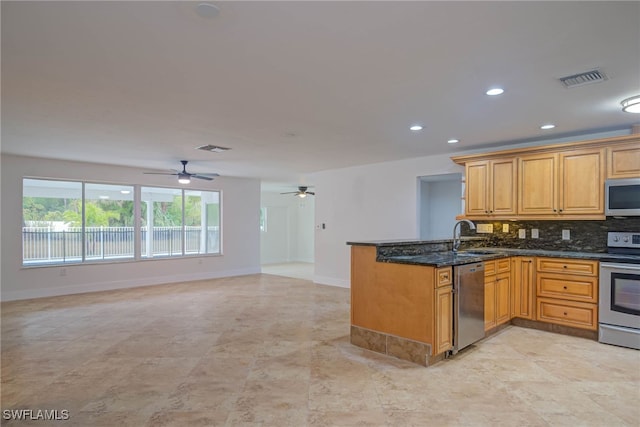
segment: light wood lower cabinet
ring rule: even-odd
[[[537,320],[547,322],[584,329],[597,330],[598,326],[597,316],[598,312],[598,261],[551,258],[538,258],[536,275],[537,303]]]
[[[509,322],[511,318],[511,272],[511,263],[509,258],[494,260],[485,262],[485,302],[484,306],[485,312],[485,332],[501,324]]]
[[[512,279],[511,290],[512,288],[511,309],[511,317],[517,317],[531,320],[535,320],[535,258],[531,257],[511,257],[512,266],[511,275]]]
[[[450,350],[453,346],[453,327],[452,323],[453,319],[453,287],[451,285],[442,287],[436,289],[436,337],[434,354],[439,354],[445,351]]]

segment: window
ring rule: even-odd
[[[216,191],[204,191],[146,187],[142,187],[141,192],[141,255],[146,258],[168,256],[177,256],[199,254],[220,254],[220,193]]]
[[[30,265],[53,263],[81,262],[83,258],[82,247],[82,183],[76,182],[23,179],[23,227],[22,231],[23,249],[23,264]]]
[[[141,201],[135,201],[135,186],[75,182],[24,178],[23,183],[23,265],[56,264],[75,262],[133,259],[221,253],[220,216],[220,192],[146,187],[141,187]],[[137,225],[135,219],[136,203],[140,204],[141,217]],[[139,236],[139,250],[136,254],[135,236]]]
[[[84,191],[85,260],[99,260],[121,258],[134,258],[134,190],[132,186],[97,184],[86,183]],[[78,223],[81,223],[81,218],[78,218]]]

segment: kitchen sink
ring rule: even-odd
[[[456,251],[455,256],[460,257],[476,257],[495,254],[495,252],[489,251],[484,251],[480,250],[478,251],[463,251],[457,252]]]

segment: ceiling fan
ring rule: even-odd
[[[307,196],[308,195],[316,195],[314,194],[316,193],[307,191],[308,187],[304,186],[298,186],[298,191],[281,193],[279,194],[293,194],[298,197],[303,198]]]
[[[178,176],[178,182],[182,184],[189,184],[191,179],[192,178],[201,179],[211,181],[216,177],[220,175],[216,173],[190,173],[186,171],[187,160],[181,160],[182,167],[182,171],[175,170],[177,171],[170,173],[144,172],[144,174],[169,175]]]

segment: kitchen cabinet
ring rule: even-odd
[[[538,258],[536,271],[537,319],[539,321],[592,330],[597,330],[598,276],[598,261],[552,258]]]
[[[485,302],[484,306],[485,312],[485,331],[507,322],[511,319],[511,300],[510,296],[511,292],[511,262],[509,258],[487,261],[485,261]]]
[[[512,257],[512,266],[511,275],[512,281],[511,286],[511,317],[517,317],[531,320],[535,320],[534,310],[535,306],[535,258],[531,257]]]
[[[436,270],[435,312],[435,345],[434,354],[439,354],[451,349],[453,346],[453,298],[452,271],[452,267],[444,267]]]
[[[516,190],[516,162],[514,157],[502,159],[476,161],[465,164],[465,207],[466,215],[472,217],[487,217],[503,215],[515,215],[517,195]]]
[[[640,178],[640,135],[633,134],[619,137],[504,150],[450,157],[454,162],[465,167],[465,214],[457,218],[510,220],[515,219],[529,220],[604,220],[604,180],[612,178]]]
[[[623,144],[607,147],[607,179],[630,178],[640,178],[640,141],[639,141],[634,144]],[[637,138],[640,140],[640,136]]]
[[[518,157],[519,183],[518,192],[519,196],[518,205],[518,211],[519,215],[543,216],[557,216],[604,215],[604,155],[602,149],[584,149],[557,153],[544,153]]]

